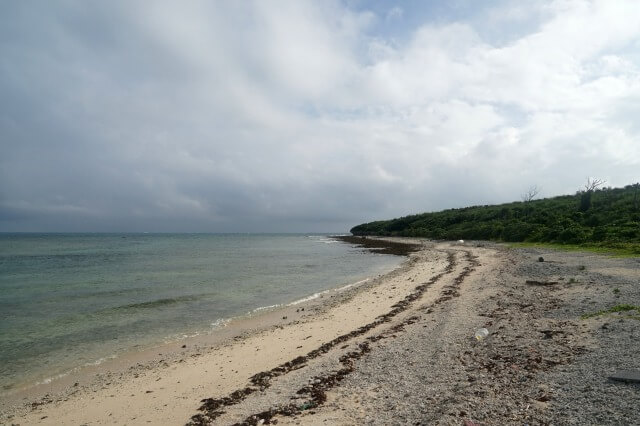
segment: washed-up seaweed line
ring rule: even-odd
[[[327,400],[326,392],[336,386],[349,374],[354,371],[356,361],[371,351],[370,342],[375,342],[384,339],[397,337],[398,333],[405,331],[405,327],[421,320],[421,316],[412,316],[376,335],[368,337],[365,342],[358,344],[358,349],[347,353],[339,358],[342,368],[326,375],[313,377],[310,384],[298,390],[295,394],[302,395],[309,395],[309,399],[302,403],[298,402],[282,406],[272,407],[268,410],[248,416],[245,420],[232,426],[254,426],[260,424],[274,424],[278,422],[272,418],[277,415],[290,416],[301,414],[303,410],[310,410],[323,404]],[[429,314],[432,308],[454,297],[459,297],[458,289],[466,277],[471,274],[480,263],[469,251],[465,251],[465,260],[469,262],[469,266],[465,266],[461,272],[454,280],[453,284],[443,287],[442,296],[431,304],[423,307]]]
[[[263,391],[271,386],[271,380],[295,370],[305,367],[307,362],[328,352],[338,345],[368,332],[382,324],[390,322],[394,317],[408,309],[412,303],[419,299],[428,288],[446,275],[451,273],[457,264],[454,251],[447,251],[447,266],[443,272],[434,276],[428,281],[415,287],[413,291],[402,300],[392,306],[392,310],[378,317],[372,322],[340,336],[326,343],[304,355],[297,357],[270,370],[258,373],[250,378],[250,385],[237,390],[222,398],[208,398],[201,400],[202,404],[199,410],[203,412],[192,416],[187,425],[211,425],[215,419],[225,413],[224,409],[242,402],[250,395],[258,391]],[[367,342],[364,346],[360,345],[360,351],[351,352],[341,358],[345,358],[343,364],[351,362],[370,350]],[[260,418],[267,422],[274,415],[278,414],[279,409],[274,409],[274,413],[270,416],[255,415],[248,418],[243,424],[257,424]],[[349,372],[345,372],[337,377],[343,377]],[[467,258],[471,257],[470,252],[466,252]],[[347,370],[352,371],[348,365]]]

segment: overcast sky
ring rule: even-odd
[[[611,187],[640,181],[640,1],[628,1],[385,1],[22,1],[0,2],[0,231],[341,232],[361,222],[447,208],[518,200],[530,185],[537,184],[543,197],[575,192],[590,177],[605,179]]]

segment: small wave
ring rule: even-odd
[[[232,319],[225,318],[221,318],[211,323],[212,330],[213,329],[217,329],[226,327],[231,320]]]
[[[174,343],[190,338],[196,337],[202,334],[198,331],[188,334],[184,333],[171,335],[164,338],[163,342],[166,344]]]
[[[333,238],[322,235],[308,235],[307,238],[308,238],[315,242],[327,244],[339,243],[340,241],[333,239]]]
[[[197,337],[201,335],[210,333],[212,331],[226,327],[232,320],[229,318],[220,318],[210,323],[210,330],[204,330],[194,331],[187,333],[183,333],[173,334],[165,337],[162,341],[167,344],[179,342],[183,340]]]
[[[86,367],[98,366],[109,360],[117,358],[117,355],[109,355],[111,356],[102,357],[94,361],[89,362],[85,363],[81,366],[70,369],[66,371],[50,377],[44,379],[35,383],[38,385],[49,384],[56,380],[58,380],[78,371],[83,368]]]
[[[285,306],[293,306],[313,300],[321,297],[326,294],[334,292],[338,293],[346,290],[352,287],[358,286],[370,280],[367,278],[353,283],[351,283],[341,287],[318,292],[304,298],[293,301]]]
[[[100,358],[97,360],[92,362],[88,362],[83,365],[85,366],[97,366],[109,360],[117,358],[117,356],[115,355],[111,355],[109,356]]]
[[[68,375],[73,371],[67,371],[69,372],[61,373],[55,376],[49,377],[43,380],[36,383],[36,385],[38,385],[49,384],[55,380],[57,380],[66,376]]]
[[[254,309],[248,313],[249,315],[260,312],[265,310],[269,310],[277,308],[281,306],[281,304],[273,304],[275,305],[271,305],[259,307]]]
[[[322,238],[314,239],[314,241],[319,243],[330,244],[339,243],[339,241],[331,238],[323,237]]]
[[[370,280],[371,279],[368,278],[361,280],[354,283],[348,284],[342,287],[336,289],[334,290],[340,292],[348,289],[352,287],[358,286]]]
[[[325,294],[329,292],[331,290],[315,293],[309,296],[292,302],[286,305],[289,306],[293,306],[310,301],[316,299]]]

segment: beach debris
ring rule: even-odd
[[[526,280],[526,282],[525,283],[529,285],[546,286],[554,285],[558,284],[558,281],[544,281],[530,280]]]
[[[461,239],[459,240],[458,241],[459,244],[464,244],[464,240]]]
[[[309,401],[310,402],[306,402],[299,407],[300,410],[305,410],[313,408],[317,407],[315,406],[317,405],[313,402]]]
[[[331,238],[347,243],[352,244],[378,254],[389,254],[401,256],[408,256],[410,253],[418,251],[422,249],[422,244],[401,243],[399,242],[380,239],[370,239],[358,236],[335,236]]]
[[[609,376],[609,379],[615,381],[619,381],[627,383],[640,383],[640,370],[619,370],[621,371],[616,371],[613,375]]]
[[[541,255],[538,259],[538,262],[544,262],[544,259]]]
[[[489,335],[489,331],[485,328],[481,328],[477,330],[476,329],[475,336],[476,340],[480,341],[484,339]]]

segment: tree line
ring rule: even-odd
[[[495,205],[476,206],[412,215],[390,220],[377,221],[358,225],[350,230],[353,235],[364,236],[368,235],[422,237],[439,240],[492,240],[510,242],[532,242],[589,245],[608,247],[631,247],[640,254],[640,184],[628,185],[622,188],[602,187],[604,180],[589,179],[585,187],[574,194],[536,200],[539,189],[532,186],[522,197],[522,201]]]

